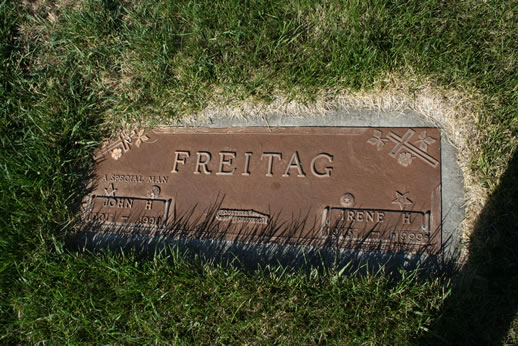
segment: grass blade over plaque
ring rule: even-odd
[[[516,311],[517,270],[516,237],[516,151],[518,135],[517,8],[513,1],[328,1],[323,4],[310,1],[170,1],[140,2],[88,0],[83,2],[45,1],[0,2],[0,325],[0,339],[5,343],[129,342],[282,343],[310,342],[363,343],[408,343],[415,340],[469,343],[517,342]],[[63,250],[63,237],[75,215],[91,152],[103,136],[133,124],[174,120],[210,105],[246,100],[268,103],[279,95],[304,102],[341,92],[394,89],[383,77],[389,75],[411,76],[404,93],[420,92],[421,80],[431,80],[439,87],[460,89],[477,104],[476,136],[470,139],[473,156],[469,171],[492,195],[476,226],[471,261],[478,272],[467,289],[449,293],[451,287],[432,279],[420,281],[406,272],[395,282],[382,272],[363,276],[338,275],[340,269],[317,275],[272,269],[269,273],[246,273],[235,268],[188,260],[177,253],[144,260],[132,255],[71,253]]]
[[[152,260],[140,259],[130,254],[89,254],[53,253],[41,254],[29,265],[23,267],[23,284],[17,298],[13,302],[18,315],[17,331],[36,340],[51,339],[58,342],[150,342],[166,343],[175,340],[191,343],[210,343],[273,342],[277,343],[350,341],[376,338],[390,342],[403,342],[418,335],[440,306],[443,298],[440,281],[418,282],[415,275],[405,276],[394,284],[383,273],[364,275],[339,275],[335,272],[321,274],[316,271],[309,273],[295,272],[278,267],[270,270],[248,274],[232,265],[223,266],[175,253],[168,255],[166,251]]]

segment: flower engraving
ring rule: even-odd
[[[144,129],[142,129],[138,131],[133,131],[132,135],[135,137],[136,141],[135,140],[135,145],[136,145],[138,149],[142,143],[148,141],[150,138],[146,135],[144,133]]]
[[[416,157],[413,157],[411,153],[405,152],[401,152],[398,159],[399,164],[400,164],[405,167],[409,166],[415,158]]]
[[[116,148],[112,150],[111,155],[113,159],[118,160],[122,155],[122,149],[120,148]]]
[[[99,162],[105,159],[105,155],[109,154],[114,160],[118,160],[122,157],[124,153],[129,152],[134,146],[140,149],[141,143],[149,143],[150,137],[146,134],[144,129],[136,129],[129,132],[123,131],[120,135],[118,139],[112,142],[108,141],[104,141],[100,149],[94,153],[94,159]]]
[[[388,142],[388,139],[382,138],[381,139],[382,133],[380,130],[374,130],[373,137],[368,140],[368,143],[374,145],[376,145],[378,151],[382,149],[386,142]]]
[[[419,136],[419,140],[418,140],[415,142],[414,143],[418,145],[420,149],[426,152],[428,148],[428,146],[436,141],[437,140],[429,136],[427,136],[426,130],[423,130]]]

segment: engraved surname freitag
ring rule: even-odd
[[[106,142],[94,154],[96,164],[91,184],[92,190],[83,200],[83,221],[99,225],[99,232],[113,231],[117,227],[127,233],[163,234],[171,236],[197,237],[201,226],[207,225],[204,237],[222,240],[254,242],[258,238],[284,239],[286,243],[302,241],[314,246],[333,246],[370,251],[438,251],[441,246],[440,130],[436,128],[226,128],[222,129],[161,127],[150,131],[138,129],[122,134],[112,142]],[[183,228],[180,233],[174,227],[181,222],[184,228],[198,229],[198,233]]]

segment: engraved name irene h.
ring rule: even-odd
[[[297,177],[307,177],[307,170],[314,176],[318,178],[330,177],[333,169],[330,165],[333,162],[334,156],[327,153],[319,153],[313,157],[307,166],[304,165],[297,151],[288,156],[289,160],[280,152],[262,152],[256,159],[253,152],[247,152],[240,154],[234,151],[218,151],[216,160],[213,160],[213,153],[206,151],[199,151],[192,153],[187,150],[177,150],[175,152],[172,173],[179,173],[181,167],[186,165],[191,158],[194,159],[195,165],[193,173],[198,175],[203,174],[209,175],[213,173],[222,176],[232,176],[236,174],[244,176],[248,176],[252,175],[251,164],[253,160],[262,164],[262,174],[268,177],[273,177],[277,163],[281,165],[282,177],[296,176]],[[235,162],[238,158],[242,158],[244,162],[242,166],[238,167]],[[209,168],[212,159],[212,164],[213,168]]]
[[[363,224],[370,231],[366,236],[372,232],[376,233],[388,231],[395,240],[404,242],[421,241],[429,241],[430,231],[430,211],[423,212],[418,211],[363,209],[357,208],[347,208],[327,207],[323,209],[322,218],[322,235],[334,235],[348,234],[351,230],[361,232]],[[408,236],[408,239],[404,238]]]

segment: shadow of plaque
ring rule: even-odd
[[[418,344],[435,344],[439,342],[445,344],[513,344],[513,340],[506,340],[513,333],[516,341],[518,302],[518,214],[516,210],[518,203],[518,152],[515,151],[502,178],[498,187],[490,197],[476,223],[469,247],[469,257],[466,264],[459,273],[452,287],[453,291],[443,305],[439,317],[434,322],[429,331]]]
[[[87,194],[83,198],[81,223],[75,236],[75,244],[82,248],[129,247],[142,251],[154,251],[157,246],[176,245],[217,258],[238,256],[248,267],[271,262],[293,265],[329,262],[370,261],[376,264],[391,262],[406,266],[424,265],[430,267],[442,266],[454,256],[443,256],[453,233],[443,231],[441,148],[441,130],[433,127],[225,127],[159,127],[147,132],[140,130],[106,143],[94,153],[95,161]]]

